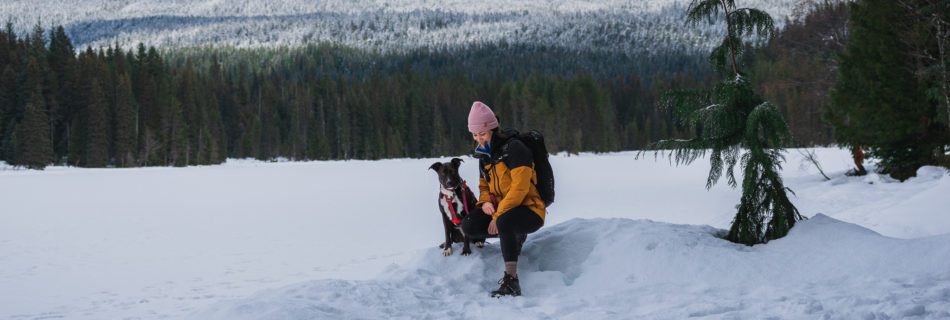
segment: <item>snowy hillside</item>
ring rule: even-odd
[[[296,46],[312,43],[328,42],[361,48],[400,50],[422,47],[449,47],[481,43],[520,43],[541,44],[587,50],[620,50],[624,52],[645,52],[709,48],[722,32],[722,26],[714,25],[700,29],[683,26],[683,17],[688,0],[653,0],[639,1],[617,0],[561,0],[491,1],[373,0],[335,1],[187,0],[167,1],[123,0],[117,1],[10,0],[0,3],[0,17],[12,21],[19,33],[29,31],[38,22],[45,26],[64,25],[77,48],[106,46],[116,43],[128,48],[140,42],[161,47],[173,47],[218,44],[245,47]],[[747,0],[740,3],[767,10],[780,25],[787,17],[797,15],[796,7],[813,0]]]
[[[819,149],[817,153],[832,181],[824,181],[812,167],[798,167],[802,156],[791,150],[783,175],[797,195],[791,199],[809,219],[795,228],[787,238],[754,247],[737,246],[714,237],[729,225],[740,192],[721,185],[704,190],[708,162],[701,160],[689,167],[671,167],[665,159],[635,158],[635,153],[551,157],[558,184],[558,196],[544,228],[529,238],[522,259],[524,298],[493,300],[486,298],[502,271],[497,244],[493,243],[469,257],[442,257],[436,248],[442,233],[436,206],[437,180],[428,167],[435,159],[269,163],[235,160],[219,166],[179,168],[92,169],[51,167],[44,171],[26,171],[0,165],[0,319],[171,319],[418,318],[482,318],[513,313],[523,318],[681,318],[706,315],[715,318],[906,318],[941,319],[950,315],[950,217],[947,213],[950,176],[944,168],[924,167],[916,178],[900,183],[883,176],[844,177],[851,158],[845,150]],[[465,179],[476,182],[475,161],[468,157],[461,170]]]

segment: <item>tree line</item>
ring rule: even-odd
[[[655,141],[689,136],[688,126],[675,122],[670,110],[657,107],[663,93],[676,88],[707,88],[719,78],[704,55],[683,49],[649,53],[622,53],[606,50],[585,51],[534,44],[474,44],[464,48],[421,48],[399,53],[384,53],[329,44],[251,49],[213,46],[159,50],[142,46],[75,49],[61,26],[47,31],[38,25],[30,34],[16,35],[9,24],[0,33],[0,161],[36,168],[56,164],[90,167],[177,166],[222,163],[226,158],[289,159],[370,159],[468,154],[471,145],[464,121],[472,101],[481,100],[493,107],[506,127],[542,130],[552,152],[610,151],[640,149]],[[881,160],[883,171],[905,179],[921,165],[945,163],[948,140],[947,47],[947,4],[931,0],[904,0],[878,5],[871,0],[844,3],[825,1],[800,20],[790,22],[768,42],[746,44],[737,57],[760,94],[780,110],[792,134],[785,146],[846,145]],[[866,31],[887,26],[889,32]]]
[[[800,146],[827,145],[835,142],[833,127],[827,123],[825,115],[831,91],[838,78],[838,58],[847,41],[849,16],[846,2],[828,1],[817,4],[801,20],[787,21],[782,31],[771,41],[758,50],[750,51],[750,74],[762,95],[774,103],[784,114],[794,138],[793,145]]]
[[[552,152],[611,151],[630,149],[679,132],[667,113],[652,107],[659,94],[673,85],[693,83],[711,74],[701,58],[688,54],[661,56],[630,56],[599,52],[582,53],[542,46],[497,44],[460,49],[422,49],[400,54],[384,54],[325,44],[296,48],[246,49],[224,48],[196,48],[164,52],[141,45],[128,51],[118,46],[76,52],[61,26],[47,32],[39,26],[22,38],[8,25],[0,34],[0,160],[37,169],[53,163],[86,167],[182,166],[222,163],[227,157],[267,159],[369,159],[467,154],[472,146],[464,124],[471,101],[481,100],[495,107],[505,126],[544,131]]]

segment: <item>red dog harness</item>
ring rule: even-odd
[[[457,213],[451,200],[455,198],[454,197],[450,199],[447,195],[443,193],[443,197],[445,202],[448,207],[452,217],[452,223],[456,225],[460,225],[461,221],[458,217]],[[463,190],[462,195],[462,204],[465,215],[468,215],[469,213],[467,206],[467,194],[469,190],[467,183],[463,182],[462,185]]]

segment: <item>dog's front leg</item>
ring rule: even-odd
[[[445,232],[445,240],[443,248],[443,256],[449,256],[453,254],[451,235],[452,227],[450,227],[449,222],[443,217],[444,228]]]
[[[463,234],[464,239],[464,243],[463,248],[461,255],[466,256],[470,255],[471,254],[470,241],[471,243],[469,236]]]

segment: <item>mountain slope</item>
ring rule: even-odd
[[[689,0],[609,1],[530,0],[514,2],[496,0],[473,2],[467,1],[385,1],[381,0],[329,1],[286,0],[282,1],[238,0],[201,1],[195,0],[163,1],[125,0],[115,1],[13,0],[0,5],[0,14],[11,21],[19,32],[26,32],[39,21],[44,25],[64,25],[77,47],[110,45],[116,43],[128,48],[140,42],[161,47],[177,47],[213,44],[247,47],[299,46],[311,43],[328,42],[360,48],[387,50],[404,50],[422,47],[452,47],[483,43],[527,43],[574,48],[581,50],[606,50],[624,52],[652,52],[668,50],[707,50],[722,33],[722,27],[717,24],[697,28],[684,26],[682,18]],[[751,5],[769,11],[780,25],[802,0],[747,1],[739,5]]]

